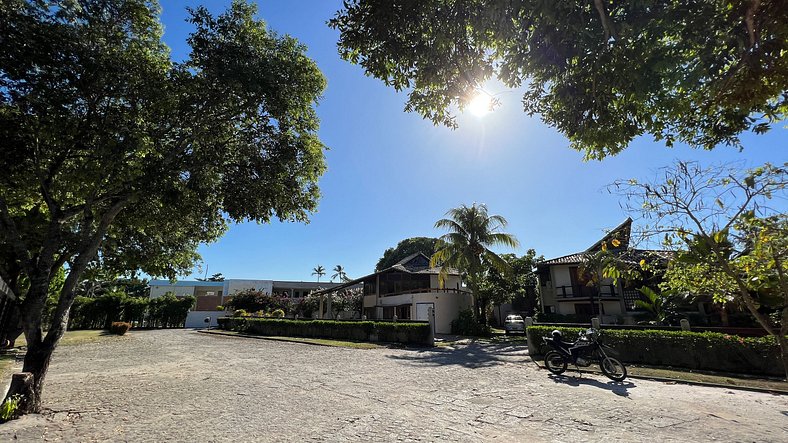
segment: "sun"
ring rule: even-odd
[[[482,117],[491,112],[493,103],[490,95],[484,92],[479,92],[468,104],[466,109],[470,111],[474,115],[478,117]]]

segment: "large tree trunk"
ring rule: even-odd
[[[84,236],[75,259],[69,263],[69,273],[60,292],[57,305],[46,337],[42,330],[42,316],[48,293],[51,273],[64,263],[56,263],[53,257],[54,251],[44,260],[39,259],[35,272],[31,277],[31,285],[20,310],[28,346],[22,371],[33,375],[32,388],[34,394],[32,399],[26,397],[24,410],[20,410],[19,414],[38,413],[41,409],[41,396],[52,354],[64,332],[68,322],[69,312],[75,296],[74,291],[83,272],[96,255],[99,247],[112,221],[124,206],[125,199],[114,204],[110,210],[104,214],[95,231]],[[21,390],[24,384],[17,384],[15,388],[7,393],[6,398],[15,394],[26,395]],[[57,251],[56,242],[54,240],[44,246],[44,250]]]
[[[788,340],[785,335],[781,335],[776,338],[780,346],[781,355],[781,359],[783,364],[785,373],[786,381],[788,381]]]
[[[23,367],[23,372],[32,374],[32,386],[33,398],[28,398],[29,394],[30,388],[22,384],[15,386],[11,386],[7,396],[19,394],[25,397],[23,404],[24,409],[19,411],[20,414],[37,413],[41,412],[41,401],[44,382],[46,377],[52,354],[56,346],[44,342],[29,345]]]

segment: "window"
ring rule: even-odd
[[[396,314],[398,319],[402,320],[406,319],[410,319],[411,304],[407,304],[405,305],[401,305],[396,307]]]

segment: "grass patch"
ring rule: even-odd
[[[756,388],[769,390],[780,391],[788,393],[788,382],[775,379],[768,379],[728,374],[721,374],[717,373],[685,371],[666,368],[651,367],[645,366],[627,366],[630,374],[642,377],[648,377],[669,378],[683,381],[724,385],[734,387]]]
[[[292,342],[319,345],[357,349],[377,349],[385,347],[378,344],[367,342],[348,341],[342,340],[313,338],[274,336],[252,335],[244,334],[233,331],[223,331],[219,332],[213,331],[201,331],[201,332],[210,334],[232,336],[238,336],[246,338],[255,338],[278,341]]]
[[[357,349],[377,349],[383,347],[374,343],[362,342],[357,342],[327,339],[304,338],[296,337],[265,337],[272,340],[283,339],[292,342],[299,342],[313,344],[317,344],[326,346],[343,347]]]
[[[104,330],[78,330],[74,331],[66,331],[57,346],[63,346],[76,345],[96,341],[103,338],[113,336]],[[15,347],[25,346],[27,345],[26,340],[24,335],[21,335],[15,342]]]
[[[523,334],[512,334],[507,336],[505,335],[494,336],[486,340],[492,343],[497,343],[520,344],[527,344],[527,337]]]
[[[79,330],[75,331],[67,331],[61,339],[59,345],[75,345],[92,342],[99,340],[106,337],[111,337],[112,335],[103,330]]]
[[[670,379],[675,383],[687,382],[692,383],[701,383],[739,388],[752,388],[784,393],[788,394],[788,382],[774,378],[764,378],[742,374],[717,373],[708,371],[701,372],[664,367],[657,367],[626,364],[628,375],[640,378]],[[592,366],[580,368],[580,372],[602,375],[597,364]],[[570,376],[578,371],[576,367],[570,365],[565,374]],[[543,362],[540,358],[531,358],[544,370]],[[668,383],[672,381],[659,380]]]

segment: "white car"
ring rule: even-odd
[[[514,332],[525,333],[525,323],[523,319],[520,315],[516,315],[512,314],[507,316],[505,320],[504,325],[505,334],[508,335]]]

